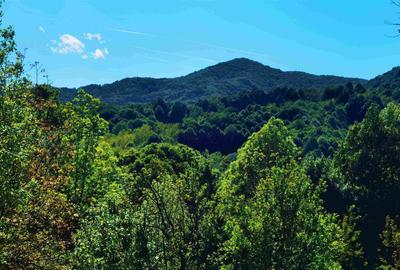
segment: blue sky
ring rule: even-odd
[[[387,0],[329,0],[165,0],[6,0],[4,7],[4,23],[14,25],[17,35],[17,40],[20,50],[26,48],[26,64],[38,61],[44,66],[53,85],[74,87],[94,83],[106,83],[127,77],[141,76],[154,77],[173,77],[180,76],[219,62],[239,57],[246,57],[283,70],[299,70],[317,74],[329,74],[368,78],[374,77],[400,64],[400,38],[387,37],[396,34],[396,29],[384,22],[395,21],[400,11]]]

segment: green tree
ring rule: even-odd
[[[219,203],[218,212],[224,223],[223,230],[226,239],[221,248],[222,259],[221,264],[223,269],[341,269],[341,257],[347,249],[347,244],[344,240],[344,233],[335,215],[328,214],[323,208],[320,197],[321,187],[315,188],[310,180],[296,161],[298,151],[294,144],[288,131],[281,120],[272,118],[260,131],[252,135],[238,153],[237,159],[231,164],[220,180],[217,193]]]
[[[74,238],[75,247],[74,252],[75,269],[143,269],[143,260],[147,261],[144,253],[138,253],[138,251],[143,250],[140,239],[140,224],[135,220],[133,210],[123,188],[119,182],[114,182],[107,186],[107,191],[105,195],[97,200],[86,212],[80,223],[80,229],[75,233]]]
[[[197,152],[187,147],[180,145],[174,146],[162,143],[149,145],[141,149],[133,151],[125,157],[125,162],[129,171],[130,179],[127,185],[129,199],[135,210],[133,217],[141,226],[139,231],[145,241],[145,251],[149,259],[144,262],[142,269],[204,269],[208,267],[208,257],[215,243],[210,240],[206,222],[209,211],[209,205],[215,179],[205,159]]]
[[[22,77],[22,55],[17,51],[14,39],[14,29],[10,28],[0,29],[0,217],[17,204],[20,198],[19,189],[28,179],[28,168],[30,158],[33,152],[36,130],[35,125],[36,119],[33,111],[29,104],[31,84],[26,79]],[[0,24],[1,26],[2,13],[0,15]]]
[[[341,146],[335,158],[335,163],[339,173],[343,179],[343,188],[352,194],[353,201],[360,210],[363,220],[360,227],[362,231],[361,237],[361,241],[365,248],[367,259],[373,264],[376,258],[376,251],[379,244],[379,234],[383,229],[386,214],[395,216],[400,210],[400,199],[398,195],[400,192],[400,131],[399,127],[400,123],[400,106],[392,103],[380,112],[376,107],[372,107],[367,113],[364,119],[361,123],[355,125],[350,129],[347,137]]]
[[[172,106],[171,110],[168,116],[168,120],[169,122],[174,123],[182,122],[182,121],[185,116],[187,112],[187,108],[185,104],[180,102],[175,102]]]
[[[107,122],[99,116],[98,109],[100,101],[94,98],[82,90],[79,90],[77,95],[71,103],[67,103],[64,108],[64,113],[66,117],[64,124],[65,132],[62,137],[61,142],[61,146],[64,153],[64,157],[68,163],[69,167],[68,173],[69,177],[69,183],[67,193],[72,201],[76,203],[83,203],[90,198],[92,191],[87,183],[95,170],[94,162],[96,155],[96,148],[99,144],[100,136],[104,135],[107,129]]]
[[[379,260],[377,269],[382,270],[394,270],[400,268],[400,230],[394,219],[387,216],[385,222],[385,228],[381,234],[382,246],[379,253]]]

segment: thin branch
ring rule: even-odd
[[[389,35],[385,34],[385,37],[392,38],[396,38],[400,36],[400,34],[394,35]]]
[[[388,21],[385,20],[384,23],[388,25],[391,25],[400,26],[400,23],[395,23]]]
[[[400,1],[391,0],[391,2],[392,4],[397,6],[400,7]]]

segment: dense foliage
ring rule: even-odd
[[[242,92],[236,95],[224,97],[211,97],[192,103],[168,103],[161,99],[149,104],[135,104],[120,106],[103,103],[100,110],[100,115],[110,122],[110,131],[114,134],[120,134],[121,140],[129,133],[136,137],[146,137],[149,142],[178,142],[187,145],[200,151],[217,152],[225,154],[234,153],[250,135],[259,130],[273,116],[280,118],[290,127],[297,145],[301,147],[304,154],[313,153],[318,156],[332,157],[340,142],[345,136],[350,125],[362,120],[371,103],[381,108],[391,101],[400,101],[400,90],[392,86],[373,89],[367,89],[362,85],[347,84],[343,86],[320,89],[297,90],[286,88],[278,88],[267,93],[259,91]],[[117,136],[113,140],[117,145],[119,140]],[[144,145],[146,140],[141,140],[137,142]]]
[[[13,28],[5,28],[0,31],[0,269],[272,269],[398,269],[400,265],[400,199],[400,104],[400,89],[395,85],[379,85],[374,88],[358,84],[316,89],[277,88],[271,92],[249,91],[225,97],[210,97],[190,103],[157,101],[152,103],[119,106],[103,103],[81,89],[72,101],[65,103],[59,102],[59,93],[48,85],[34,85],[23,77],[23,57],[16,51]]]

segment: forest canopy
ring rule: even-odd
[[[0,269],[261,269],[400,269],[400,198],[400,87],[395,84],[380,84],[372,85],[347,83],[343,85],[309,89],[282,87],[266,91],[243,91],[233,95],[212,96],[189,102],[168,102],[161,98],[153,102],[120,106],[103,102],[80,89],[73,100],[61,103],[58,90],[47,84],[34,84],[25,77],[23,56],[17,49],[12,26],[0,29]]]

